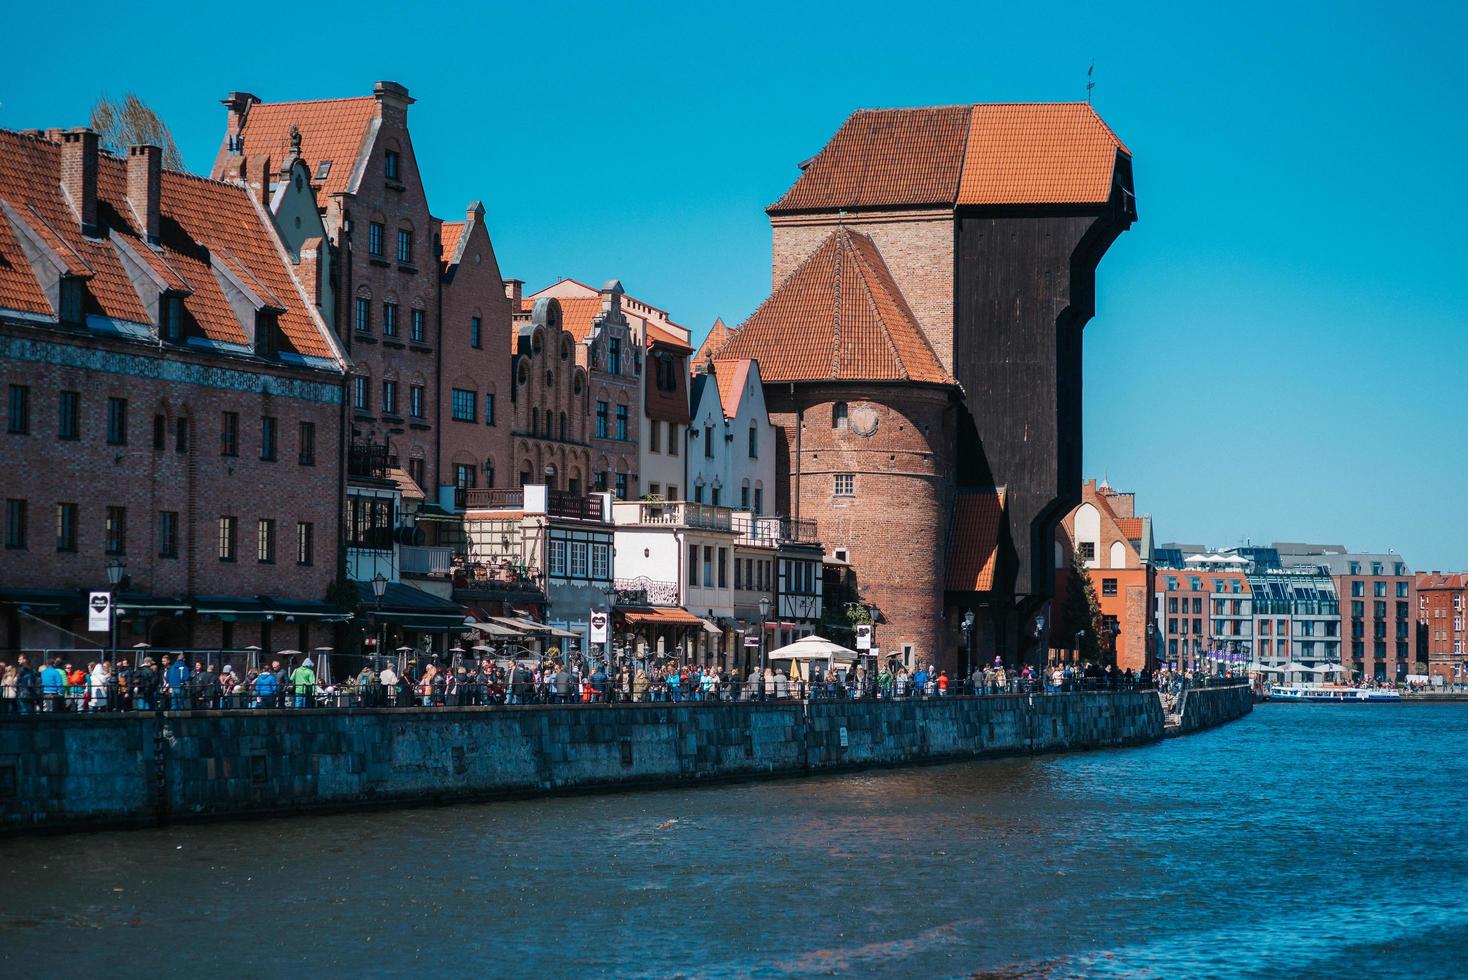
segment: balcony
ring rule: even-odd
[[[444,577],[449,576],[452,570],[453,560],[453,549],[446,547],[399,546],[399,573]]]
[[[737,543],[750,546],[776,548],[783,544],[798,543],[814,544],[818,542],[815,520],[797,520],[780,516],[758,516],[741,512],[732,516],[732,528],[739,536]]]
[[[645,576],[631,579],[618,579],[613,582],[616,593],[616,603],[620,605],[641,606],[678,606],[680,601],[680,593],[678,583],[651,580]]]
[[[353,443],[349,446],[347,468],[349,477],[372,479],[387,479],[389,448],[387,444],[367,443]]]
[[[664,502],[640,501],[636,502],[619,502],[613,505],[614,523],[619,526],[636,526],[686,528],[720,531],[732,531],[733,511],[726,507],[686,502]]]
[[[463,494],[462,509],[467,510],[508,510],[545,514],[549,516],[588,521],[602,521],[601,497],[594,495],[577,494],[533,484],[517,489],[483,489],[471,488],[458,491]]]

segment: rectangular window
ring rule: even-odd
[[[164,295],[162,305],[162,322],[161,326],[163,339],[170,342],[177,343],[183,339],[183,297],[175,295]]]
[[[61,552],[75,552],[77,548],[77,520],[78,504],[69,502],[57,503],[56,514],[56,551]]]
[[[619,472],[615,478],[615,497],[619,500],[626,500],[628,496],[629,485],[628,480],[628,474]]]
[[[629,408],[625,405],[618,405],[616,409],[616,439],[623,441],[627,441],[629,437]]]
[[[834,495],[839,496],[851,497],[855,495],[854,480],[854,474],[850,473],[838,473],[834,475]]]
[[[408,474],[421,489],[425,484],[424,477],[425,460],[419,456],[408,460]]]
[[[357,333],[370,333],[370,314],[371,304],[369,298],[359,297],[355,299],[355,308],[354,325]]]
[[[385,226],[380,222],[370,222],[369,227],[368,251],[371,256],[382,257],[384,252]]]
[[[271,416],[261,416],[261,450],[260,457],[262,461],[275,461],[278,455],[277,434],[278,426],[276,418]]]
[[[566,541],[558,539],[552,539],[549,544],[549,576],[560,578],[565,576],[566,570]]]
[[[383,384],[382,404],[381,408],[382,414],[397,415],[397,381],[390,379],[384,379]]]
[[[713,570],[714,560],[714,548],[711,546],[704,546],[703,551],[703,561],[702,580],[705,587],[710,589],[714,584]]]
[[[109,555],[122,555],[126,553],[126,508],[117,506],[109,506],[106,510],[104,529],[105,552]]]
[[[711,504],[716,507],[721,505],[721,494],[722,488],[716,485],[712,489]]]
[[[422,419],[424,415],[424,386],[413,383],[410,387],[409,394],[408,413],[410,417]]]
[[[666,499],[670,501],[676,501],[680,499],[677,485],[668,485],[667,490],[667,495]]]
[[[754,496],[753,509],[755,514],[763,514],[763,488],[757,487],[754,490]]]
[[[6,520],[5,547],[9,549],[25,549],[27,545],[27,501],[23,499],[6,499]]]
[[[78,324],[83,323],[84,283],[80,279],[73,276],[65,276],[60,283],[60,298],[59,320],[63,323]]]
[[[275,563],[275,519],[262,518],[258,521],[257,544],[258,561],[262,563]]]
[[[648,421],[648,444],[650,453],[660,453],[661,427],[661,421],[656,419],[652,419]]]
[[[596,404],[596,437],[604,439],[608,437],[609,409],[608,403],[604,401],[598,401]]]
[[[586,579],[588,572],[588,546],[586,542],[580,541],[572,541],[570,548],[570,577],[578,579]]]
[[[598,543],[592,546],[592,563],[591,578],[599,580],[605,580],[610,578],[610,548],[608,544]]]
[[[413,231],[406,229],[399,229],[397,235],[397,262],[405,264],[411,264],[413,255]]]
[[[398,333],[397,317],[398,307],[396,303],[383,302],[383,337],[396,337]]]
[[[167,433],[168,429],[166,415],[161,414],[155,414],[153,430],[153,447],[156,451],[166,449]]]
[[[314,561],[314,525],[309,522],[297,522],[297,564],[304,566],[312,565]]]
[[[1387,594],[1387,583],[1379,580],[1373,583],[1373,594],[1377,597],[1385,597]]]
[[[174,434],[175,452],[179,454],[186,454],[189,449],[189,418],[181,416],[175,419]]]
[[[1096,542],[1084,541],[1077,545],[1078,552],[1081,559],[1086,562],[1094,561],[1096,554]]]
[[[221,455],[228,457],[238,456],[239,448],[239,417],[237,412],[223,412],[221,423]]]
[[[366,377],[358,375],[353,377],[353,407],[356,412],[370,412],[370,400],[368,382]]]
[[[485,398],[485,425],[495,425],[495,397],[493,393],[486,393]],[[561,438],[565,438],[564,431]]]
[[[740,502],[740,508],[743,510],[750,510],[750,488],[746,485],[741,487]]]
[[[694,503],[703,503],[704,491],[704,487],[702,483],[698,483],[695,487],[694,494]]]
[[[425,336],[425,310],[418,308],[413,308],[410,312],[410,340],[414,342],[420,343],[424,342]]]
[[[707,425],[703,427],[704,447],[704,458],[713,458],[714,454],[714,447],[713,428]]]
[[[476,486],[476,469],[472,464],[455,464],[455,487],[462,489],[468,489]]]
[[[392,541],[395,516],[391,498],[350,496],[348,500],[348,546],[352,548],[390,552],[393,546]],[[468,467],[471,476],[474,468]]]
[[[608,349],[609,373],[613,375],[622,375],[622,352],[621,339],[618,337],[610,337]]]
[[[220,516],[218,524],[218,538],[217,547],[219,560],[226,562],[235,562],[237,534],[236,518],[232,516]]]
[[[470,323],[470,346],[479,350],[482,346],[482,321],[480,317],[476,316],[471,318]]]
[[[721,546],[718,550],[718,583],[720,588],[728,588],[727,563],[727,549]]]
[[[473,391],[454,388],[451,392],[451,416],[453,420],[472,422],[476,420],[476,409],[477,393]]]
[[[30,430],[29,411],[29,386],[11,384],[9,388],[7,431],[12,434],[28,434]]]
[[[111,445],[127,445],[127,399],[111,397],[108,400],[107,427],[107,442]]]
[[[61,391],[59,395],[58,412],[58,439],[70,441],[80,439],[80,393],[75,391]]]
[[[734,562],[734,589],[739,590],[744,588],[743,581],[744,583],[743,572],[744,564],[737,557]]]
[[[758,428],[756,422],[751,422],[748,434],[748,454],[749,458],[754,459],[758,458]]]
[[[400,156],[397,150],[387,149],[384,155],[384,173],[386,179],[395,181],[399,179],[399,170]]]
[[[168,511],[160,511],[158,517],[158,554],[160,558],[178,558],[178,512]]]
[[[303,420],[299,425],[299,441],[298,464],[305,466],[314,466],[316,452],[315,423]]]
[[[699,550],[696,545],[688,545],[687,574],[688,585],[694,587],[698,586],[698,560]]]
[[[1103,578],[1102,583],[1102,592],[1103,596],[1116,596],[1118,588],[1118,580],[1114,578]]]
[[[677,456],[680,452],[680,435],[678,423],[669,423],[667,450],[669,455]]]

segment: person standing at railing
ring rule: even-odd
[[[164,667],[164,683],[168,699],[169,710],[183,710],[188,707],[188,682],[191,675],[188,665],[183,657],[179,656]]]
[[[310,706],[310,700],[314,692],[317,682],[313,660],[308,657],[292,673],[290,679],[294,695],[294,708],[304,708]]]
[[[254,682],[254,690],[255,698],[254,707],[259,708],[274,707],[278,692],[278,683],[276,675],[272,671],[266,670],[256,675]]]
[[[88,711],[93,712],[108,710],[110,703],[111,686],[112,680],[108,665],[105,661],[95,664],[89,678]]]
[[[5,666],[3,673],[0,673],[0,715],[11,715],[19,713],[19,670],[14,664]]]

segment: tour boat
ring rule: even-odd
[[[1402,699],[1399,691],[1387,689],[1358,688],[1340,685],[1295,684],[1272,687],[1269,691],[1269,700],[1320,703],[1333,703],[1398,702]]]

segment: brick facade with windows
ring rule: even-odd
[[[1063,607],[1075,550],[1079,548],[1099,602],[1106,635],[1097,638],[1104,657],[1121,669],[1155,668],[1155,626],[1153,615],[1154,570],[1152,564],[1152,536],[1150,516],[1136,516],[1134,494],[1115,491],[1103,481],[1088,480],[1082,487],[1082,502],[1065,517],[1057,534],[1057,578],[1055,610]],[[1051,647],[1073,650],[1075,639],[1055,632],[1059,627],[1052,623]]]
[[[1468,573],[1444,574],[1435,570],[1415,575],[1414,587],[1418,637],[1419,659],[1425,661],[1428,673],[1449,683],[1468,683],[1468,577]]]
[[[530,312],[515,316],[516,331],[509,340],[513,350],[510,415],[513,442],[508,486],[543,484],[581,494],[601,488],[592,485],[591,452],[589,445],[590,388],[586,370],[575,362],[575,337],[565,329],[560,301],[552,297],[536,300]]]

